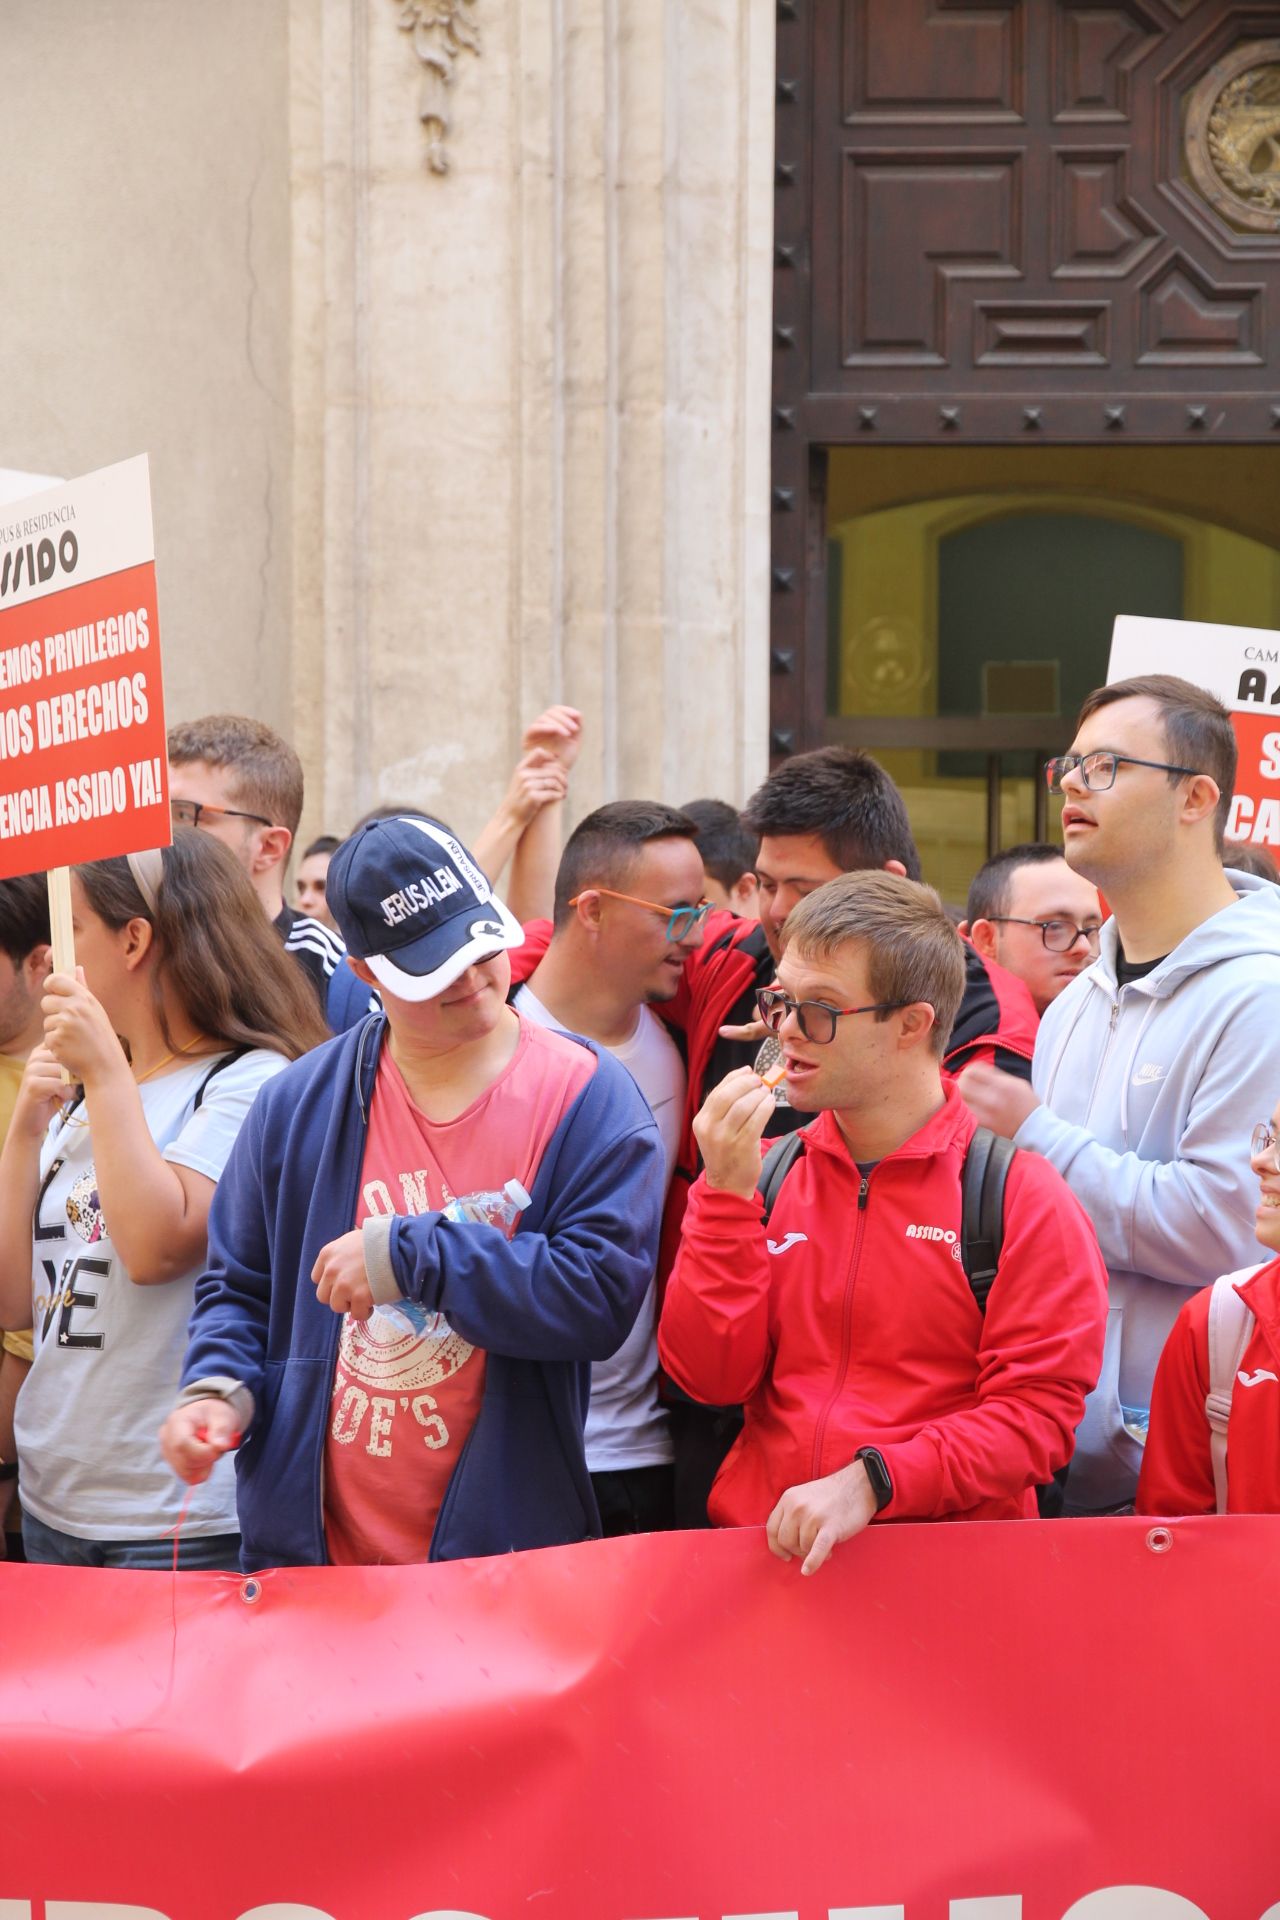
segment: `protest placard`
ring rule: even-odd
[[[1115,619],[1107,682],[1155,672],[1176,674],[1214,693],[1231,712],[1239,750],[1239,765],[1226,833],[1229,840],[1256,842],[1280,850],[1280,631],[1122,614]]]
[[[167,844],[171,838],[148,462],[140,456],[0,508],[0,879]]]

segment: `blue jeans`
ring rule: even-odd
[[[173,1566],[173,1539],[170,1534],[156,1539],[136,1541],[97,1541],[78,1538],[50,1527],[24,1510],[22,1516],[22,1537],[27,1562],[69,1566],[170,1571]],[[179,1569],[240,1572],[238,1533],[189,1537],[184,1534],[180,1542]]]

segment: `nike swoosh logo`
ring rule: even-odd
[[[1238,1372],[1237,1379],[1243,1387],[1253,1387],[1265,1381],[1270,1381],[1280,1384],[1276,1373],[1266,1369],[1259,1369],[1251,1374],[1247,1374],[1243,1371]]]
[[[789,1250],[792,1246],[808,1240],[808,1236],[803,1233],[789,1232],[785,1238],[779,1242],[769,1239],[767,1243],[769,1252],[776,1255],[784,1253]]]

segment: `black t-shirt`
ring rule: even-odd
[[[1168,955],[1159,956],[1146,962],[1131,962],[1125,956],[1122,944],[1117,942],[1116,971],[1117,983],[1121,987],[1145,977],[1162,964]]]

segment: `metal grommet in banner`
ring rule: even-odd
[[[1164,1554],[1171,1550],[1174,1542],[1172,1531],[1166,1527],[1160,1526],[1150,1529],[1146,1536],[1146,1546],[1153,1554]]]
[[[246,1605],[252,1605],[258,1602],[262,1595],[262,1585],[257,1579],[250,1577],[243,1581],[240,1590],[240,1597]]]

